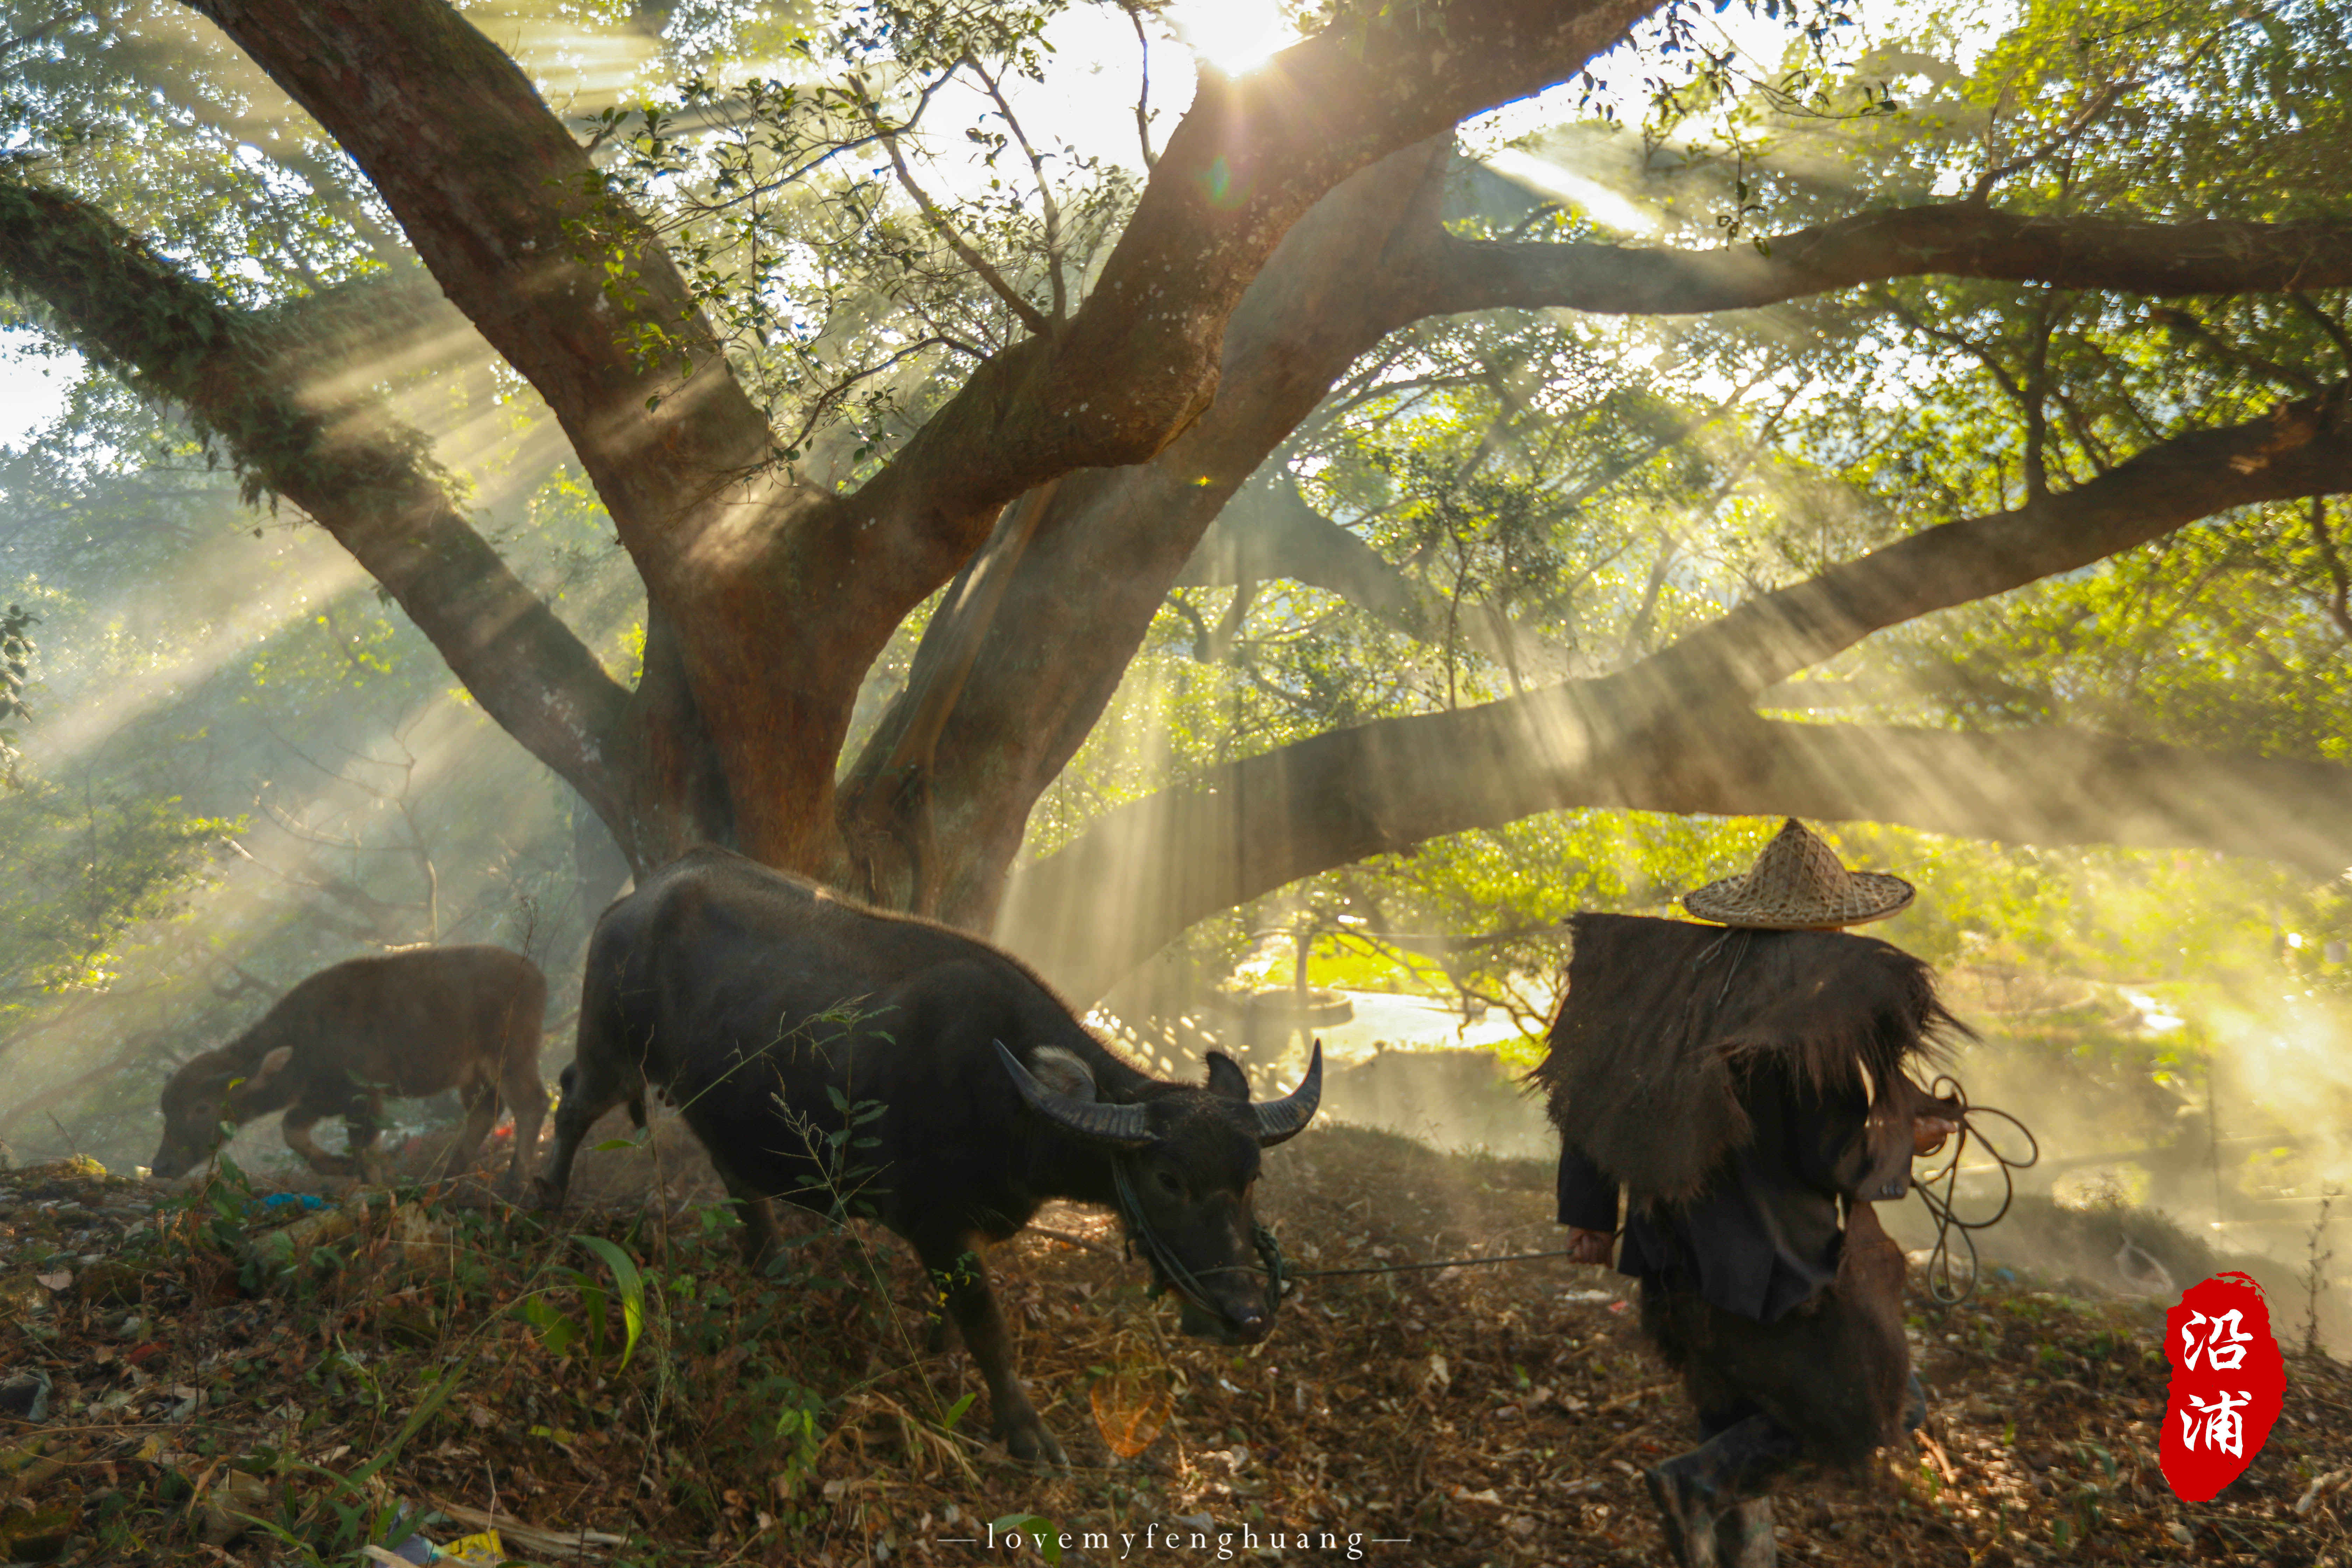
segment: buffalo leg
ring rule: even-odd
[[[383,1121],[383,1095],[377,1090],[362,1090],[346,1108],[345,1120],[348,1157],[352,1169],[366,1180],[383,1184],[389,1176],[387,1162],[377,1147]]]
[[[546,1168],[533,1184],[533,1206],[558,1210],[563,1203],[574,1159],[588,1130],[607,1111],[626,1102],[642,1127],[644,1083],[641,1074],[625,1077],[607,1066],[600,1070],[603,1055],[583,1050],[564,1076],[562,1095],[554,1114],[555,1140]]]
[[[710,1144],[705,1144],[707,1155],[738,1208],[741,1227],[739,1242],[746,1265],[755,1270],[762,1270],[778,1252],[779,1239],[771,1196],[748,1180]],[[641,1102],[635,1102],[635,1112],[642,1116]]]
[[[352,1159],[330,1153],[316,1142],[311,1130],[326,1112],[297,1105],[286,1112],[281,1123],[281,1133],[286,1143],[317,1173],[329,1175],[348,1175],[355,1167]]]
[[[501,1182],[502,1190],[511,1194],[520,1190],[548,1113],[548,1099],[534,1051],[526,1058],[509,1060],[501,1076],[500,1097],[513,1116],[513,1155],[508,1171]],[[643,1126],[642,1101],[635,1099],[630,1102],[639,1125]]]
[[[1777,1568],[1778,1561],[1771,1498],[1760,1495],[1745,1500],[1719,1515],[1717,1530],[1717,1556],[1722,1568]]]
[[[943,1245],[918,1246],[919,1256],[943,1293],[947,1310],[988,1388],[996,1431],[1015,1458],[1067,1466],[1068,1458],[1061,1444],[1046,1429],[1015,1372],[1009,1332],[977,1255],[976,1237],[962,1237]]]
[[[460,1093],[467,1115],[442,1163],[440,1175],[451,1178],[470,1167],[497,1119],[500,1108],[499,1093],[493,1085],[477,1079],[467,1083]]]

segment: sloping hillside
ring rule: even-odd
[[[312,1247],[268,1237],[302,1206],[222,1182],[188,1198],[68,1163],[0,1175],[0,1409],[42,1418],[0,1424],[0,1556],[78,1563],[362,1563],[364,1545],[464,1536],[494,1512],[513,1558],[534,1563],[973,1563],[1035,1558],[1003,1542],[1005,1529],[1072,1535],[1063,1563],[1657,1563],[1664,1557],[1637,1472],[1689,1440],[1678,1395],[1640,1347],[1616,1279],[1555,1260],[1305,1279],[1272,1342],[1244,1353],[1173,1338],[1173,1311],[1148,1302],[1106,1216],[1062,1208],[992,1258],[1034,1396],[1077,1463],[1065,1474],[1018,1466],[985,1439],[963,1357],[929,1354],[920,1277],[887,1236],[809,1227],[776,1279],[744,1273],[694,1163],[670,1141],[596,1157],[603,1206],[548,1229],[470,1189],[412,1189],[304,1215]],[[2154,1465],[2166,1373],[2147,1305],[2090,1301],[2028,1279],[1916,1324],[1936,1411],[1921,1441],[1859,1478],[1818,1478],[1790,1489],[1780,1510],[1787,1561],[1826,1564],[2352,1561],[2352,1377],[2326,1358],[2293,1357],[2286,1416],[2250,1473],[2210,1506],[2179,1505]],[[1437,1155],[1403,1139],[1333,1128],[1308,1132],[1271,1157],[1262,1199],[1297,1267],[1318,1269],[1556,1247],[1544,1165]]]

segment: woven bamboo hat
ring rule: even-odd
[[[1834,851],[1796,820],[1790,817],[1748,872],[1714,881],[1684,896],[1683,904],[1696,918],[1737,927],[1780,930],[1822,930],[1856,925],[1889,917],[1912,903],[1916,889],[1905,879],[1885,873],[1851,871],[1842,865]]]

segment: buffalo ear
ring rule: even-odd
[[[249,1090],[259,1088],[272,1077],[286,1068],[294,1054],[292,1047],[279,1047],[265,1055],[248,1079],[246,1087]]]
[[[1070,1099],[1091,1102],[1099,1100],[1098,1088],[1091,1072],[1084,1061],[1074,1053],[1058,1047],[1043,1047],[1034,1052],[1028,1065],[1031,1072],[1040,1084],[1051,1090]]]
[[[1246,1074],[1233,1059],[1222,1052],[1212,1050],[1207,1053],[1207,1086],[1211,1092],[1239,1101],[1247,1102],[1250,1097],[1250,1088]]]

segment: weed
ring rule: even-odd
[[[2319,1352],[2319,1305],[2326,1285],[2326,1265],[2333,1258],[2332,1249],[2323,1250],[2322,1246],[2328,1226],[2333,1200],[2337,1192],[2331,1186],[2323,1191],[2315,1221],[2306,1241],[2306,1261],[2303,1275],[2306,1294],[2306,1306],[2303,1348],[2305,1355],[2315,1357]]]
[[[447,1402],[458,1384],[455,1368],[442,1373],[394,1438],[361,1467],[346,1474],[315,1463],[280,1461],[286,1468],[308,1472],[326,1481],[326,1493],[306,1503],[298,1502],[291,1489],[280,1488],[280,1507],[275,1519],[245,1513],[242,1517],[297,1552],[306,1568],[327,1568],[331,1562],[358,1559],[366,1545],[394,1546],[393,1534],[412,1532],[425,1522],[386,1489],[372,1483]]]

